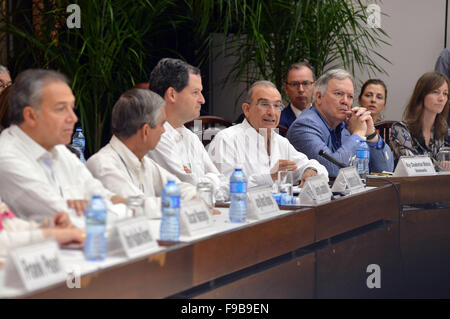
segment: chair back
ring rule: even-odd
[[[204,146],[208,145],[216,134],[221,130],[228,127],[232,126],[232,123],[220,117],[215,116],[211,116],[201,116],[192,121],[185,124],[185,126],[196,134],[202,142]]]
[[[397,121],[381,121],[376,123],[375,122],[375,127],[378,132],[385,142],[388,143],[390,142],[390,133],[392,124],[396,122]]]

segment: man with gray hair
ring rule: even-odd
[[[9,207],[20,217],[40,222],[60,211],[67,212],[77,225],[83,225],[86,204],[93,194],[100,194],[105,200],[118,201],[124,201],[103,187],[99,180],[95,180],[78,158],[65,147],[70,141],[77,118],[74,112],[75,98],[65,76],[55,71],[36,69],[23,71],[16,79],[11,91],[9,101],[11,126],[3,131],[0,138],[0,196]]]
[[[310,160],[303,154],[295,150],[288,140],[280,135],[275,131],[277,127],[283,107],[280,93],[272,82],[266,81],[258,81],[251,86],[247,94],[246,99],[242,106],[246,119],[241,123],[223,130],[218,133],[210,144],[209,153],[211,157],[221,173],[229,177],[236,168],[242,168],[248,179],[248,186],[252,187],[264,185],[271,186],[277,178],[278,172],[284,170],[293,171],[294,183],[299,182],[303,184],[306,178],[320,174],[328,176],[326,169],[315,160]]]
[[[149,85],[151,90],[159,94],[166,102],[167,121],[164,125],[165,132],[156,148],[148,153],[153,160],[183,181],[195,186],[200,182],[207,182],[213,184],[216,200],[221,201],[228,199],[228,180],[220,173],[212,162],[198,136],[184,126],[184,124],[197,118],[200,114],[201,105],[205,103],[202,93],[202,81],[199,69],[177,59],[165,58],[160,60],[150,74]]]
[[[354,96],[354,89],[352,77],[347,71],[340,69],[335,69],[327,72],[317,80],[313,94],[314,106],[304,111],[290,127],[286,136],[292,145],[299,151],[305,153],[308,157],[316,159],[326,167],[330,176],[336,177],[339,170],[338,166],[319,156],[319,151],[322,150],[344,164],[349,165],[356,152],[361,140],[366,140],[370,150],[369,168],[371,172],[393,171],[394,165],[392,152],[389,147],[377,133],[369,110],[361,107],[351,108]]]
[[[190,199],[196,196],[196,188],[190,184],[181,182],[178,178],[167,171],[145,155],[157,145],[164,130],[164,125],[166,118],[164,106],[165,102],[158,94],[146,89],[132,89],[122,94],[114,106],[112,113],[112,129],[113,135],[109,143],[87,161],[87,166],[94,176],[100,180],[106,188],[124,197],[141,197],[144,201],[144,208],[147,216],[151,218],[160,218],[161,190],[168,180],[173,180],[179,185],[182,199]]]

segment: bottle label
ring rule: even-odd
[[[369,157],[369,150],[357,150],[356,152],[356,156],[357,158],[361,158],[368,159]]]
[[[163,196],[162,199],[162,207],[165,208],[180,208],[180,196]]]
[[[247,183],[245,182],[231,182],[230,185],[230,193],[247,193]]]

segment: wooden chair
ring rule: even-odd
[[[385,142],[388,143],[390,142],[390,132],[392,124],[396,122],[397,121],[381,121],[376,123],[375,122],[375,127],[378,132]]]
[[[221,130],[228,127],[232,126],[232,123],[220,117],[214,116],[201,116],[196,119],[185,124],[186,127],[195,133],[196,133],[199,138],[202,142],[204,146],[208,145],[216,134]]]
[[[136,88],[141,89],[149,89],[149,82],[141,82],[143,83],[138,83],[133,86],[132,89]]]

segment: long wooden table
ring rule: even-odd
[[[362,193],[345,197],[313,208],[305,208],[235,230],[217,234],[197,241],[176,245],[165,251],[82,277],[82,289],[69,289],[63,284],[29,295],[33,298],[161,298],[168,297],[191,298],[363,298],[428,296],[437,297],[450,297],[450,292],[444,288],[448,276],[438,276],[435,272],[450,268],[450,253],[450,212],[448,208],[430,210],[400,211],[400,204],[409,198],[408,188],[421,188],[418,181],[398,180],[395,185],[387,182],[375,189]],[[377,264],[381,270],[381,288],[368,288],[367,279],[372,274],[367,272],[367,266]],[[434,179],[444,185],[450,182],[450,176],[435,176],[424,178],[422,191],[429,192]],[[444,203],[448,193],[443,192],[426,197]],[[395,187],[400,189],[400,199]]]

